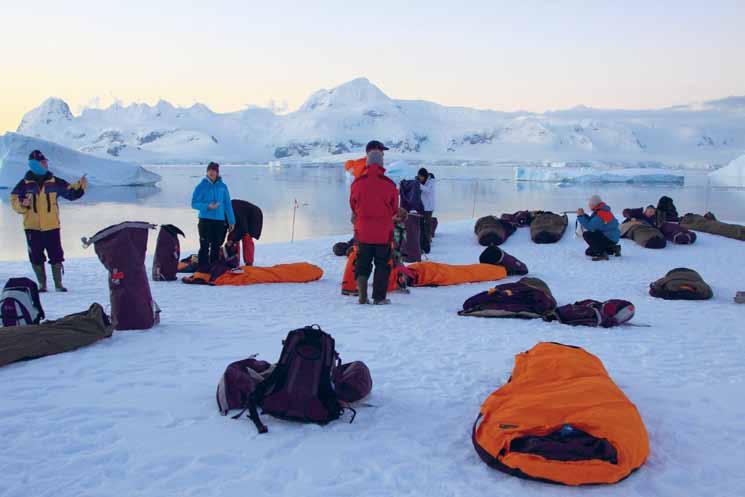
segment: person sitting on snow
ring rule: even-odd
[[[610,207],[602,201],[598,195],[593,195],[589,200],[588,204],[592,214],[588,216],[582,208],[577,209],[577,220],[584,230],[583,237],[588,244],[588,248],[585,254],[593,258],[593,260],[608,260],[608,255],[620,256],[621,252],[621,248],[618,243],[620,239],[620,232],[619,223],[611,211]]]

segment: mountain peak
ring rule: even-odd
[[[41,125],[47,126],[52,125],[61,120],[71,121],[73,117],[68,104],[64,100],[54,97],[50,97],[45,100],[36,108],[30,111],[24,115],[17,129],[17,133],[24,133],[25,130]]]
[[[331,89],[323,89],[316,92],[309,97],[300,109],[300,111],[313,111],[318,109],[341,108],[339,107],[354,108],[362,106],[369,107],[374,107],[377,105],[390,105],[392,101],[389,97],[382,92],[377,86],[370,82],[367,78],[359,77],[335,87]]]

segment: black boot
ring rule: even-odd
[[[32,267],[37,279],[39,287],[39,292],[47,292],[47,278],[44,263],[40,264],[32,264]]]
[[[69,291],[62,285],[62,276],[64,273],[64,269],[62,263],[52,264],[52,270],[53,278],[55,286],[55,290],[58,292],[65,292]]]

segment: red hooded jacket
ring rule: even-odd
[[[354,223],[355,237],[358,242],[368,244],[386,244],[392,242],[393,230],[393,216],[398,212],[398,191],[394,182],[384,175],[385,169],[378,165],[370,165],[364,173],[351,184],[350,205],[355,219]]]

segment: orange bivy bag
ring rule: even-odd
[[[609,484],[619,482],[645,463],[649,453],[649,442],[646,429],[637,409],[611,379],[600,360],[595,356],[578,347],[543,342],[517,356],[510,381],[490,395],[483,404],[473,430],[473,444],[480,457],[491,467],[518,477],[568,485]]]
[[[243,266],[233,271],[226,271],[212,280],[212,274],[197,272],[192,276],[183,279],[184,283],[197,284],[206,284],[218,286],[234,286],[277,283],[305,283],[319,280],[323,275],[322,269],[310,263],[301,262],[299,263],[281,264],[269,267]]]
[[[415,287],[430,286],[435,287],[457,285],[469,283],[495,281],[503,279],[507,277],[507,272],[504,266],[489,264],[454,265],[432,262],[420,262],[411,264],[407,266],[408,271],[414,274],[414,281],[410,284]]]

